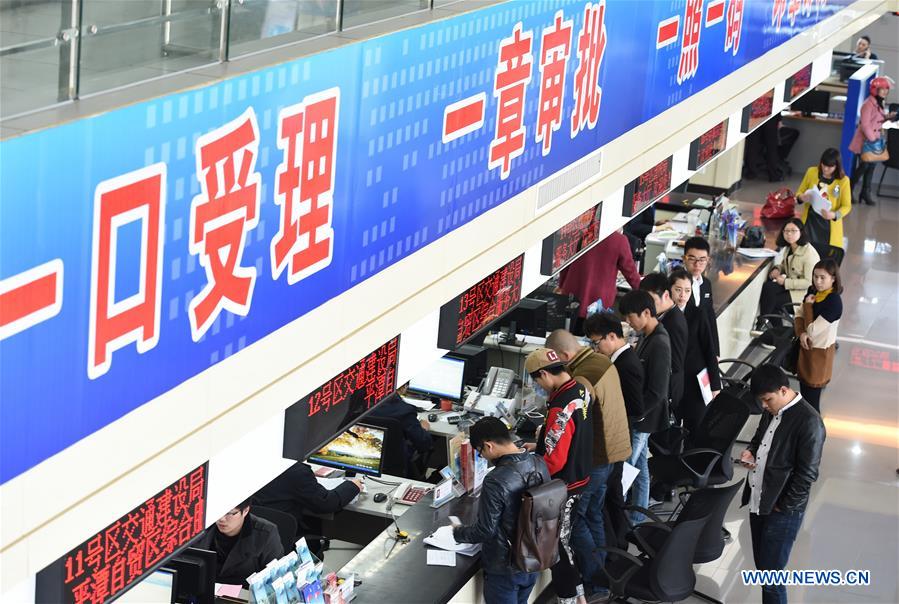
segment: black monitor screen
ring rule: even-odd
[[[804,114],[817,113],[829,113],[830,93],[826,91],[812,90],[806,93],[802,96],[791,103],[791,110],[799,111]]]
[[[308,461],[315,464],[375,476],[381,476],[382,451],[385,434],[384,429],[364,424],[356,424],[335,438],[316,452],[309,456]]]

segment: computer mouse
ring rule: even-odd
[[[437,422],[438,420],[438,415],[435,413],[430,413],[427,417],[428,421],[431,422]]]
[[[382,503],[386,501],[388,497],[385,493],[376,493],[373,498],[374,502],[377,503]]]

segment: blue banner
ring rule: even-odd
[[[155,99],[3,142],[0,174],[0,482],[4,482],[276,330],[704,88],[832,14],[850,0],[747,2],[736,0],[562,1],[509,3],[326,52],[200,88]]]

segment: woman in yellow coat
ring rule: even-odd
[[[828,148],[823,152],[819,164],[808,169],[798,189],[797,201],[801,204],[801,219],[805,225],[804,231],[810,243],[820,250],[826,250],[828,245],[843,250],[843,218],[851,211],[851,187],[850,180],[843,171],[839,151],[833,148]],[[824,198],[825,202],[829,202],[830,208],[824,207],[820,212],[812,209],[812,201],[819,195]]]

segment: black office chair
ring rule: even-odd
[[[843,249],[826,243],[812,243],[813,248],[818,252],[820,259],[832,258],[840,267],[845,253]]]
[[[298,524],[296,518],[290,514],[276,509],[255,505],[251,505],[251,513],[274,524],[277,528],[282,545],[283,553],[293,551],[297,535]]]
[[[603,569],[609,580],[609,588],[614,601],[626,601],[631,598],[654,602],[676,602],[684,599],[693,593],[696,581],[696,577],[692,566],[697,544],[708,518],[699,518],[678,523],[672,527],[666,538],[654,555],[643,554],[638,557],[620,548],[598,547],[609,555]]]
[[[887,138],[886,145],[890,158],[882,163],[883,167],[877,189],[877,197],[899,198],[899,196],[893,195],[886,195],[882,193],[882,186],[885,174],[889,168],[899,170],[899,130],[893,129],[887,130]]]
[[[704,518],[706,522],[698,540],[692,560],[693,564],[705,563],[718,559],[722,554],[725,542],[723,527],[724,517],[733,498],[743,484],[744,478],[728,487],[701,489],[693,492],[675,520],[666,522],[652,512],[635,506],[630,507],[640,511],[653,521],[638,524],[628,535],[628,541],[636,545],[643,554],[653,557],[659,551],[675,526],[683,522]],[[693,594],[713,602],[719,602],[704,593],[694,591]]]
[[[376,426],[385,430],[384,440],[382,444],[382,460],[381,469],[382,473],[396,476],[409,478],[410,469],[407,459],[403,430],[398,420],[391,418],[372,416],[365,416],[364,423]]]
[[[683,487],[702,488],[726,483],[733,478],[733,463],[731,457],[731,450],[750,414],[750,410],[741,398],[724,389],[708,406],[696,434],[687,435],[683,450],[661,451],[649,459],[649,468],[655,490],[660,485],[664,489]]]

